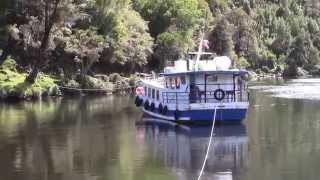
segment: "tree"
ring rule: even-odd
[[[30,65],[32,70],[26,79],[27,82],[33,83],[37,77],[40,70],[48,63],[50,54],[54,48],[50,42],[51,40],[51,33],[57,23],[61,21],[62,5],[65,0],[31,0],[27,2],[23,1],[22,0],[21,4],[24,10],[20,12],[22,17],[27,22],[23,24],[12,25],[10,31],[8,40],[8,44],[4,51],[4,54],[1,58],[0,62],[4,62],[3,61],[9,53],[18,58],[27,60]]]
[[[210,36],[210,48],[219,55],[225,55],[231,57],[232,57],[234,53],[234,44],[232,39],[233,31],[233,26],[229,24],[229,22],[224,18],[220,20],[213,30]]]
[[[291,31],[290,27],[282,17],[276,20],[276,34],[275,39],[272,43],[271,46],[271,50],[279,57],[282,55],[286,55],[289,49],[291,41]]]

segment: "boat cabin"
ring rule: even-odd
[[[176,73],[164,74],[165,86],[166,91],[162,91],[162,98],[163,102],[168,103],[205,103],[228,102],[237,102],[246,101],[247,97],[245,93],[247,89],[245,79],[247,71],[235,71],[229,70],[227,71],[201,71],[181,73]]]
[[[235,69],[229,69],[232,61],[227,57],[223,56],[208,60],[196,60],[193,58],[186,60],[178,60],[174,62],[174,66],[166,67],[160,77],[154,77],[142,80],[142,85],[144,89],[143,97],[145,102],[147,100],[154,103],[159,104],[175,105],[177,107],[180,105],[203,103],[224,103],[247,102],[248,100],[246,81],[245,82],[248,71]],[[205,57],[210,57],[212,53],[205,53]]]

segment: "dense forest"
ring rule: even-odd
[[[194,50],[199,40],[200,31],[205,27],[206,37],[210,43],[210,50],[217,55],[226,55],[231,57],[234,67],[252,70],[259,74],[270,73],[281,74],[288,77],[294,77],[307,74],[320,75],[320,4],[319,0],[1,0],[0,6],[0,64],[6,77],[0,76],[1,81],[10,79],[9,75],[25,74],[25,81],[32,85],[41,76],[48,79],[52,77],[60,83],[67,86],[93,88],[105,88],[111,86],[108,82],[115,84],[121,79],[119,74],[127,77],[136,72],[160,71],[169,62],[184,56],[186,52]],[[11,69],[9,73],[6,68]]]

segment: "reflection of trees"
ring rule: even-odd
[[[0,152],[1,161],[0,166],[4,166],[0,173],[1,177],[7,179],[52,179],[57,180],[68,179],[95,179],[94,176],[109,177],[128,177],[126,179],[131,179],[135,171],[133,167],[136,165],[133,154],[140,154],[141,148],[132,148],[135,144],[135,137],[133,133],[128,131],[128,127],[134,127],[134,120],[130,122],[130,118],[138,117],[137,111],[132,111],[130,107],[127,107],[129,99],[127,98],[114,99],[112,96],[107,98],[98,98],[88,99],[84,98],[79,100],[71,99],[64,99],[58,102],[44,103],[41,104],[44,114],[39,112],[40,105],[36,106],[32,103],[28,105],[12,105],[9,111],[4,111],[0,110],[0,134],[5,126],[5,122],[2,122],[4,117],[10,112],[20,114],[14,129],[10,132],[2,131],[11,135],[15,142],[10,142],[10,137],[0,135]],[[50,108],[52,111],[45,110],[52,106],[52,103],[54,108]],[[12,172],[18,169],[22,172]],[[127,171],[127,174],[120,174]],[[2,170],[7,170],[5,174]]]
[[[257,92],[256,97],[259,103],[259,107],[251,109],[248,115],[249,133],[251,147],[248,171],[243,179],[293,179],[317,179],[319,174],[317,167],[320,161],[319,149],[320,127],[320,113],[318,110],[320,103],[315,101],[286,99],[266,97]]]

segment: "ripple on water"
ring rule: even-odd
[[[275,97],[285,98],[292,99],[299,99],[316,100],[320,100],[320,79],[295,79],[293,80],[287,81],[285,84],[277,86],[273,85],[267,86],[269,85],[259,86],[254,86],[250,87],[250,89],[259,90],[264,91],[262,92],[272,93],[272,96]]]

